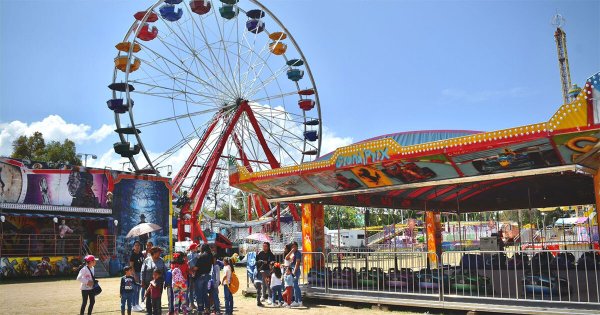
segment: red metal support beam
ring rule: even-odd
[[[173,191],[177,192],[181,187],[185,179],[188,175],[196,160],[198,154],[201,149],[205,144],[209,136],[212,132],[217,124],[220,118],[221,114],[217,113],[213,119],[213,122],[209,126],[203,136],[197,144],[183,166],[180,170],[175,177],[173,181]]]
[[[212,151],[208,161],[207,167],[202,170],[199,178],[204,180],[203,181],[194,185],[192,192],[190,195],[190,199],[196,201],[193,203],[192,216],[192,220],[196,221],[206,195],[210,186],[211,181],[210,180],[213,176],[218,164],[219,159],[222,153],[228,138],[231,134],[244,109],[244,104],[248,104],[244,102],[232,116],[214,150]],[[192,227],[192,240],[194,240],[197,232],[206,243],[206,239],[200,228],[197,230]]]
[[[240,107],[245,111],[251,124],[253,127],[257,137],[262,147],[272,169],[280,167],[280,164],[276,159],[270,150],[263,135],[259,124],[250,107],[247,102],[244,101]]]
[[[250,162],[243,149],[243,147],[236,133],[233,133],[233,140],[238,150],[241,159],[243,164],[249,172],[253,172]]]

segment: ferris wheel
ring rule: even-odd
[[[115,152],[128,159],[137,173],[160,175],[164,168],[179,170],[173,180],[174,192],[190,191],[190,198],[196,201],[188,213],[197,214],[216,174],[227,170],[227,161],[232,159],[252,172],[298,164],[316,159],[320,155],[322,126],[321,111],[317,89],[307,61],[294,38],[277,17],[258,1],[221,0],[217,1],[195,0],[184,2],[180,0],[159,0],[148,8],[133,15],[133,23],[122,41],[118,43],[112,82],[109,87],[113,94],[106,104],[113,111],[119,140],[114,146]]]

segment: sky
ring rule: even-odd
[[[327,132],[323,134],[323,154],[337,147],[375,136],[402,131],[440,129],[454,129],[487,131],[546,121],[562,103],[560,80],[551,17],[558,12],[564,16],[572,82],[580,85],[590,76],[600,70],[600,1],[453,1],[313,0],[263,0],[263,4],[271,10],[294,36],[310,65],[320,96],[323,124]],[[151,5],[149,0],[103,1],[71,0],[0,0],[0,155],[10,155],[12,141],[20,135],[42,131],[47,139],[61,141],[66,137],[76,142],[79,152],[98,154],[99,159],[88,163],[93,166],[115,168],[122,160],[112,152],[112,143],[117,142],[113,114],[106,107],[113,70],[114,45],[122,39],[132,22],[132,14]]]

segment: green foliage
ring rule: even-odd
[[[39,157],[44,155],[45,151],[45,142],[43,136],[41,132],[35,132],[31,137],[21,136],[13,142],[13,153],[10,157],[16,158],[34,160],[40,160]]]
[[[69,163],[75,165],[81,165],[81,160],[76,155],[76,147],[74,142],[66,138],[63,143],[56,141],[52,141],[46,144],[46,143],[41,132],[35,132],[31,137],[21,136],[13,142],[13,152],[11,156],[12,158],[26,159],[34,161],[62,163]]]
[[[353,228],[364,227],[364,217],[362,213],[357,208],[348,206],[325,206],[325,226],[330,229],[338,229],[338,220],[340,228],[345,229],[349,229]]]

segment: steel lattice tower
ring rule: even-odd
[[[569,65],[568,58],[566,38],[566,34],[561,28],[564,24],[565,20],[560,14],[556,14],[552,20],[552,24],[557,27],[554,35],[556,43],[558,57],[558,61],[561,80],[562,93],[563,97],[563,103],[565,104],[569,102],[569,98],[568,93],[571,86],[571,82]]]

